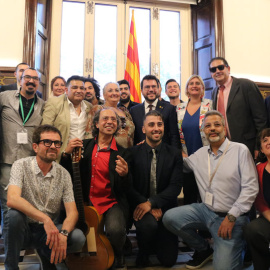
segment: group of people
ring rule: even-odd
[[[113,269],[125,269],[124,247],[126,243],[128,230],[134,223],[139,249],[136,260],[136,267],[148,267],[150,254],[155,253],[161,264],[169,268],[175,264],[178,252],[178,235],[195,251],[193,257],[185,266],[189,269],[198,269],[213,257],[215,269],[241,269],[243,262],[243,250],[250,249],[255,269],[268,269],[270,265],[269,243],[270,239],[270,194],[269,190],[270,158],[270,131],[267,127],[267,114],[262,95],[254,82],[230,76],[230,66],[224,58],[217,57],[210,60],[209,70],[217,85],[212,94],[212,100],[204,98],[205,86],[201,76],[193,75],[187,81],[185,91],[189,101],[183,102],[180,98],[180,85],[173,79],[166,81],[165,90],[170,102],[163,100],[160,96],[161,86],[159,81],[154,75],[146,75],[141,82],[141,91],[145,101],[140,105],[130,100],[129,83],[125,80],[107,83],[103,89],[104,101],[100,99],[100,89],[96,79],[71,76],[67,81],[58,75],[51,82],[52,96],[45,103],[37,94],[39,83],[38,72],[24,63],[18,65],[15,72],[18,83],[14,90],[2,89],[0,97],[1,131],[0,189],[6,269],[17,269],[21,248],[35,247],[45,269],[65,269],[64,261],[68,253],[79,252],[85,242],[85,236],[76,226],[78,214],[72,188],[72,154],[75,148],[84,147],[84,154],[79,164],[84,204],[93,206],[104,219],[105,233],[111,244],[115,255]],[[178,206],[178,197],[183,186],[185,206]],[[214,240],[213,247],[200,231],[208,231]],[[252,207],[254,200],[261,217],[255,220],[256,213]],[[264,162],[256,168],[254,160],[263,156]],[[63,203],[66,215],[60,220],[61,203]]]

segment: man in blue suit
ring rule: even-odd
[[[179,134],[177,124],[177,117],[175,107],[170,104],[166,102],[163,102],[158,99],[158,81],[156,77],[152,75],[146,75],[141,82],[141,90],[145,100],[142,104],[139,104],[131,108],[130,112],[135,126],[134,140],[134,144],[137,144],[146,139],[142,131],[143,121],[144,115],[150,111],[153,110],[159,111],[163,116],[164,120],[164,132],[163,141],[171,145],[180,149],[181,147]]]

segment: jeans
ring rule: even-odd
[[[3,231],[4,221],[4,219],[6,214],[8,210],[7,203],[7,190],[5,190],[6,187],[9,183],[11,169],[12,165],[11,164],[7,164],[1,163],[0,166],[0,190],[1,208],[1,227]]]
[[[19,269],[18,265],[19,261],[20,251],[22,249],[39,249],[43,256],[46,256],[49,260],[50,258],[51,251],[46,244],[46,240],[47,236],[42,224],[29,224],[26,215],[19,211],[14,209],[9,209],[5,219],[4,230],[5,259],[5,270],[17,270]],[[79,229],[75,229],[68,235],[67,246],[67,253],[72,253],[77,252],[81,250],[85,242],[85,237],[83,233]],[[58,230],[61,230],[62,224],[57,225]]]
[[[233,228],[231,239],[224,239],[218,236],[218,230],[225,217],[220,217],[212,211],[203,203],[194,203],[194,204],[178,207],[167,211],[164,216],[163,219],[164,226],[170,231],[179,236],[191,247],[198,251],[202,251],[207,249],[208,245],[207,241],[200,236],[197,232],[197,230],[209,230],[214,240],[214,252],[213,265],[215,270],[235,270],[242,269],[242,253],[244,246],[243,234],[242,227],[249,222],[247,215],[238,217]]]

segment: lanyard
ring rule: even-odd
[[[221,162],[225,155],[229,147],[230,143],[230,140],[227,145],[225,150],[220,158],[216,167],[212,175],[211,176],[210,167],[210,153],[208,153],[208,168],[209,184],[209,189],[211,186],[211,184],[215,174],[216,174],[216,172],[221,163]]]
[[[34,99],[28,114],[25,119],[24,115],[24,111],[21,97],[21,93],[20,96],[20,106],[22,115],[23,123],[23,127],[29,118],[34,107],[35,101],[35,96]]]
[[[40,200],[44,206],[45,210],[46,211],[49,200],[51,193],[53,181],[53,179],[51,179],[50,187],[49,189],[49,193],[47,198],[45,204],[43,202],[41,198],[41,194],[39,186],[37,182],[37,180],[35,172],[34,163],[34,158],[32,161],[32,170],[34,178],[34,182],[37,190],[38,191],[38,195]]]

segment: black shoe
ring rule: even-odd
[[[127,268],[125,261],[125,259],[123,255],[119,256],[116,256],[114,262],[113,269],[116,269],[114,270],[119,269],[126,270]]]
[[[209,247],[207,250],[199,252],[195,251],[193,256],[192,257],[193,259],[188,262],[187,261],[186,268],[191,269],[198,269],[202,267],[204,265],[210,260],[212,259],[213,253],[213,249]]]
[[[149,255],[142,252],[139,252],[136,259],[136,267],[139,268],[143,268],[149,266],[150,262],[149,261]]]

